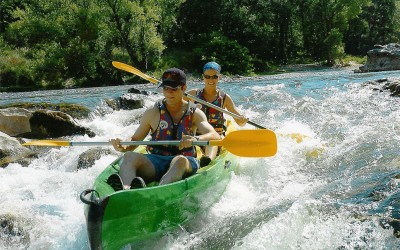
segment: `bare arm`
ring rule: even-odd
[[[233,101],[231,97],[227,94],[226,95],[224,105],[225,108],[229,111],[241,117],[241,118],[234,118],[236,122],[239,126],[243,126],[248,122],[248,118],[244,117],[246,116],[241,115],[239,111]]]

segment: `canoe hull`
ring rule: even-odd
[[[175,228],[191,219],[197,214],[210,206],[218,200],[224,191],[234,171],[238,168],[239,161],[237,157],[225,151],[206,167],[201,169],[194,175],[183,180],[166,185],[114,192],[106,182],[108,176],[119,170],[118,159],[103,171],[95,181],[94,188],[81,196],[81,200],[85,202],[85,212],[89,241],[91,249],[119,249],[127,244],[142,240]],[[85,198],[90,192],[90,199]]]

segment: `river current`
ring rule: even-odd
[[[233,177],[221,199],[210,208],[185,225],[167,234],[133,245],[132,249],[322,249],[400,249],[400,238],[396,237],[400,226],[400,99],[385,91],[375,91],[373,85],[363,85],[365,81],[400,77],[400,71],[357,74],[342,68],[308,72],[290,73],[262,77],[256,80],[240,79],[230,82],[220,82],[220,88],[230,94],[239,108],[250,120],[275,131],[278,137],[278,152],[274,157],[262,158],[241,158],[240,172]],[[102,157],[90,168],[77,171],[76,166],[80,153],[89,148],[75,147],[51,148],[27,167],[14,163],[0,169],[0,214],[11,214],[19,218],[21,225],[29,234],[29,245],[20,240],[10,241],[0,235],[0,249],[89,249],[83,207],[79,197],[80,192],[91,187],[96,176],[110,163],[120,155],[116,151]],[[93,111],[89,118],[77,121],[82,125],[88,127],[98,135],[94,139],[83,136],[68,137],[68,140],[79,141],[87,140],[102,141],[117,137],[126,138],[133,134],[143,109],[112,111],[104,103],[105,99],[120,96],[132,87],[157,92],[156,86],[146,85],[16,93],[0,93],[0,105],[18,102],[59,102],[77,103],[88,107]],[[150,95],[145,98],[145,107],[151,106],[162,95]],[[190,83],[189,87],[201,87],[202,83]],[[250,125],[246,125],[244,129],[255,129]]]

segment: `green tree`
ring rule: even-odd
[[[368,50],[372,49],[375,44],[385,44],[395,42],[399,42],[399,20],[398,15],[400,14],[398,6],[396,6],[396,2],[400,4],[397,0],[372,0],[371,4],[363,7],[362,12],[358,17],[351,20],[352,25],[350,27],[346,35],[346,52],[357,55],[365,55]]]
[[[117,35],[116,44],[122,52],[122,55],[125,51],[129,56],[130,62],[135,65],[141,68],[148,68],[149,60],[152,63],[159,59],[164,48],[162,37],[158,31],[158,27],[161,19],[161,10],[156,0],[142,1],[116,0],[100,0],[106,2],[110,12],[110,25],[109,27],[113,33]]]
[[[198,65],[202,65],[209,61],[216,61],[220,64],[225,74],[250,74],[253,70],[252,58],[250,55],[249,50],[245,47],[241,46],[237,41],[231,40],[215,31],[212,36],[211,40],[205,41],[201,47],[194,49],[194,53],[197,58]]]
[[[316,60],[324,60],[328,65],[332,65],[343,56],[344,44],[343,38],[349,27],[349,20],[357,17],[360,13],[362,7],[368,5],[371,0],[356,0],[352,1],[342,0],[298,0],[297,3],[299,6],[299,13],[303,34],[303,43],[308,53]]]
[[[33,80],[46,88],[52,88],[80,86],[96,86],[123,82],[121,76],[111,65],[111,60],[122,59],[139,67],[150,67],[159,60],[164,47],[162,38],[159,32],[161,30],[160,21],[162,12],[159,3],[166,4],[180,3],[180,1],[165,0],[161,2],[157,1],[109,0],[80,0],[74,1],[56,0],[52,1],[38,0],[18,5],[15,1],[7,0],[14,8],[11,12],[11,7],[6,10],[9,16],[3,23],[4,30],[2,34],[4,38],[4,43],[9,45],[9,50],[16,50],[8,55],[18,55],[18,58],[24,58],[30,62]],[[168,21],[163,22],[166,26],[171,25],[173,19],[170,12]],[[12,81],[13,77],[8,77]]]

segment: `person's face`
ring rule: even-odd
[[[209,86],[216,85],[218,83],[219,77],[219,72],[215,70],[211,69],[207,69],[203,74],[203,79],[206,85],[211,85]]]
[[[181,100],[183,96],[183,92],[185,91],[186,87],[186,85],[182,86],[178,86],[177,88],[173,88],[168,86],[164,86],[162,87],[164,96],[168,100]]]

